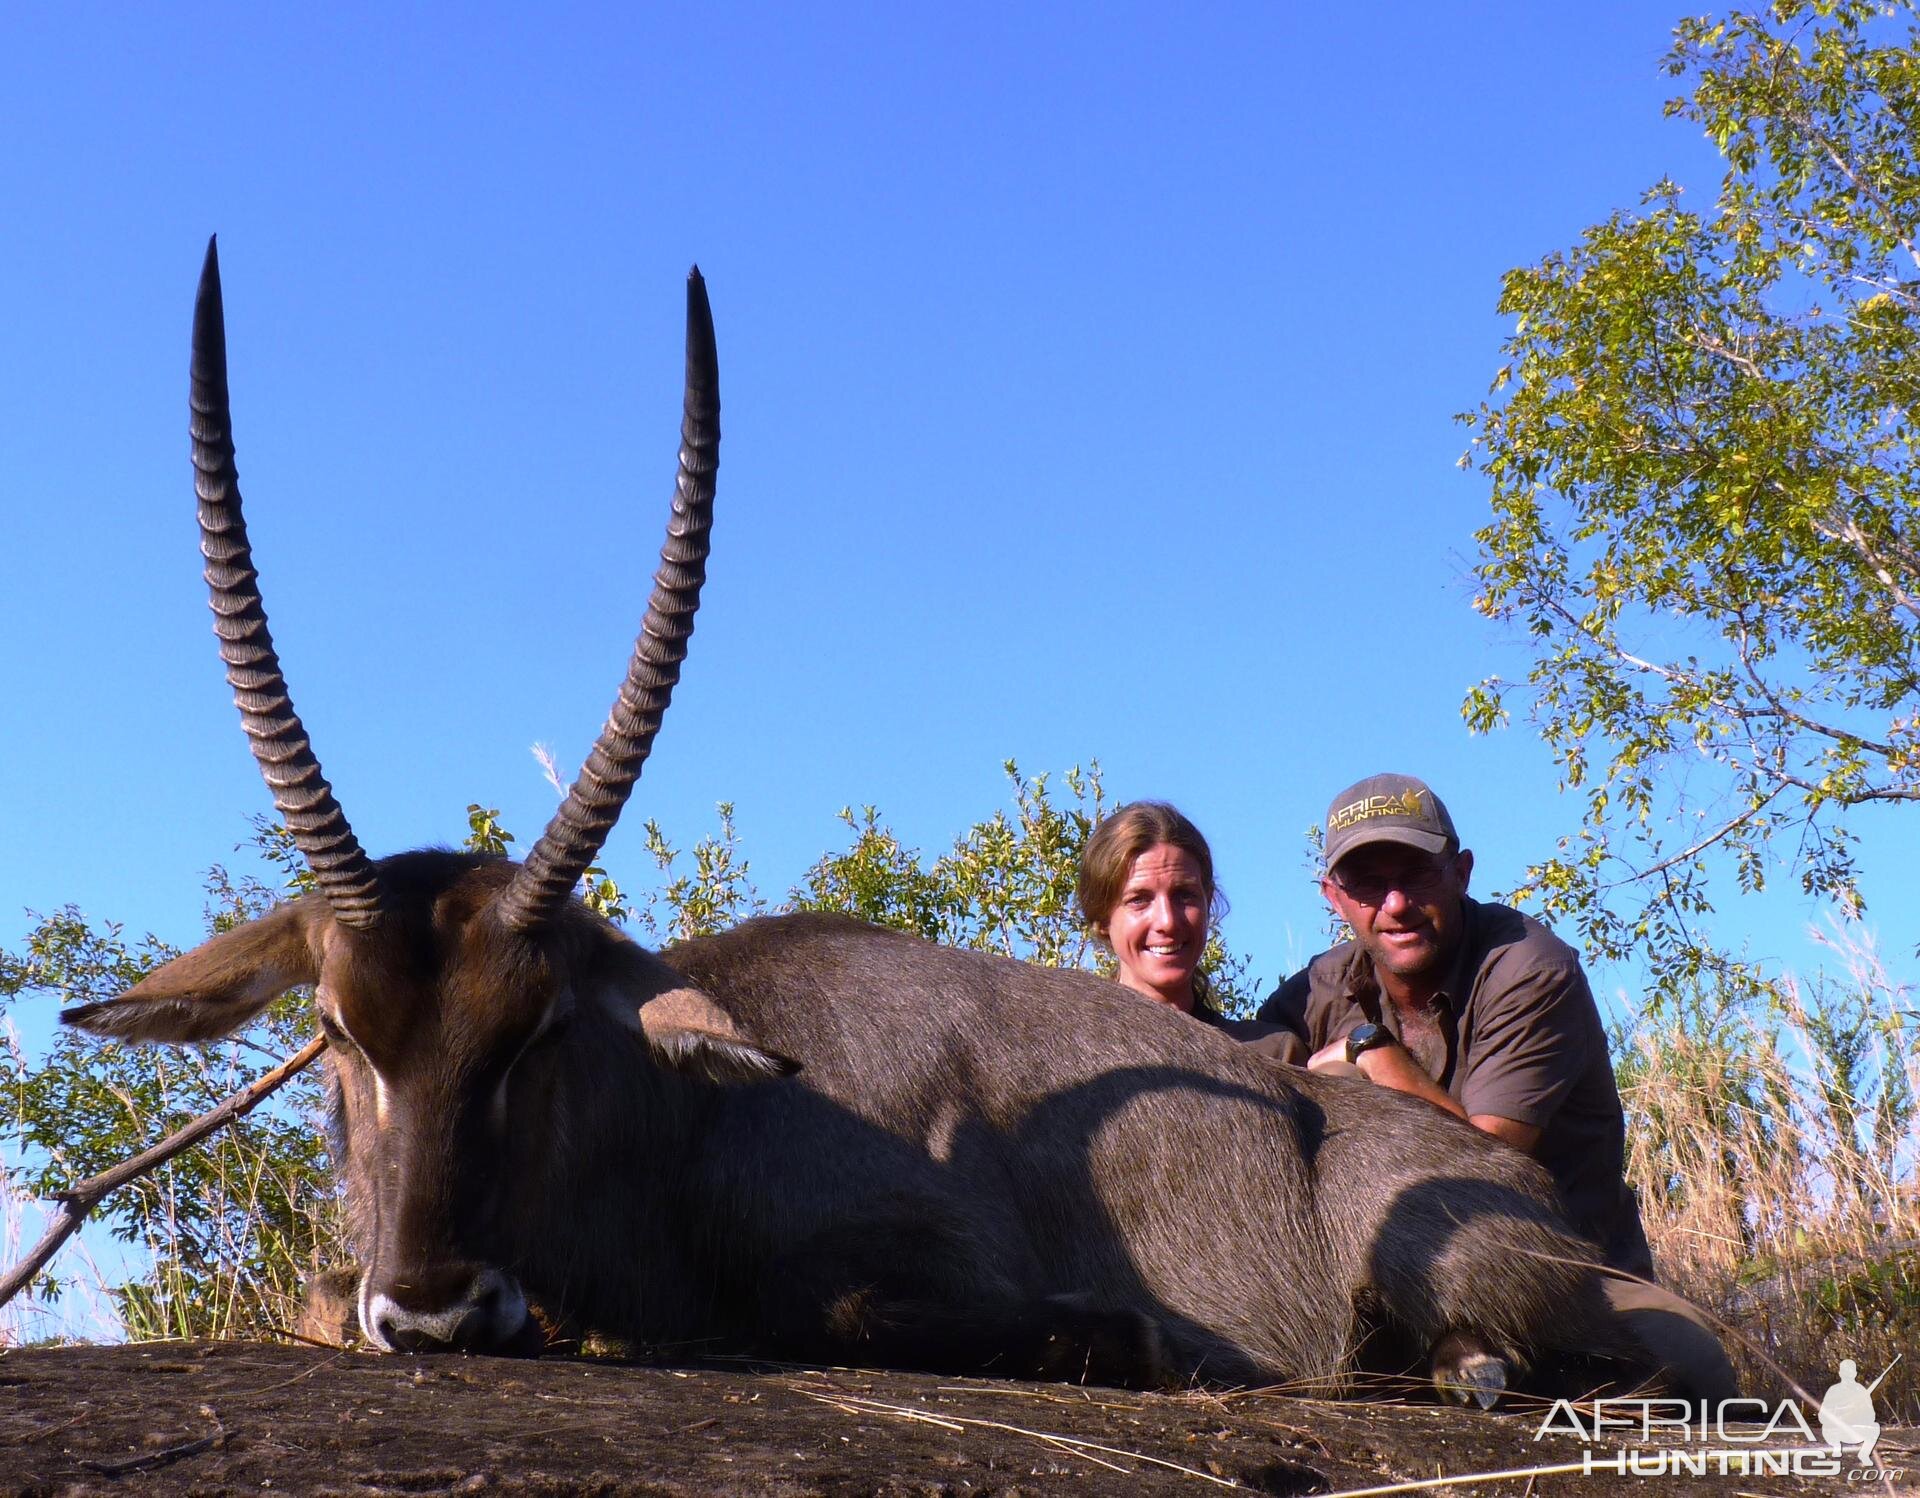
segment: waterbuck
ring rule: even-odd
[[[1443,1374],[1487,1387],[1513,1367],[1574,1353],[1615,1359],[1631,1376],[1657,1362],[1615,1312],[1539,1169],[1516,1153],[1398,1093],[1268,1065],[1208,1028],[1096,977],[947,949],[838,918],[782,915],[650,954],[572,896],[638,776],[683,661],[705,563],[718,448],[717,371],[708,299],[697,270],[689,277],[684,424],[669,536],[625,684],[577,781],[526,861],[424,850],[371,861],[357,843],[295,715],[266,625],[236,489],[217,256],[209,245],[195,312],[190,405],[202,544],[221,651],[252,748],[318,888],[158,968],[120,998],[67,1010],[64,1020],[124,1041],[207,1042],[234,1031],[290,985],[307,984],[329,1044],[330,1129],[358,1264],[357,1321],[367,1340],[387,1350],[536,1351],[552,1332],[599,1333],[656,1348],[1132,1381],[1282,1382],[1329,1392],[1343,1387],[1369,1327],[1445,1349]]]

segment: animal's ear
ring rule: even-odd
[[[308,941],[306,900],[289,902],[160,966],[118,998],[63,1010],[60,1020],[93,1033],[126,1041],[183,1043],[215,1040],[241,1027],[288,987],[317,980],[318,964]]]
[[[755,1043],[711,998],[654,955],[621,936],[606,950],[611,979],[606,996],[623,1020],[641,1032],[657,1062],[672,1069],[722,1083],[743,1083],[793,1075],[800,1067],[797,1061]]]
[[[748,1082],[791,1075],[799,1070],[799,1062],[753,1043],[707,995],[695,988],[681,986],[656,995],[638,1006],[637,1021],[656,1059],[666,1066],[717,1082]]]

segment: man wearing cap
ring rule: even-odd
[[[1303,1042],[1311,1070],[1346,1073],[1418,1097],[1535,1157],[1552,1174],[1575,1226],[1601,1245],[1609,1265],[1650,1278],[1653,1266],[1634,1197],[1623,1178],[1624,1120],[1602,1024],[1576,952],[1535,920],[1503,905],[1474,901],[1467,894],[1474,856],[1460,845],[1450,814],[1429,787],[1411,775],[1379,774],[1361,781],[1335,799],[1325,820],[1323,894],[1355,938],[1321,954],[1281,986],[1259,1010],[1259,1019],[1283,1025]]]

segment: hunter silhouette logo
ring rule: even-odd
[[[1839,1381],[1828,1389],[1819,1407],[1818,1416],[1822,1436],[1836,1455],[1848,1447],[1856,1447],[1859,1462],[1869,1464],[1882,1427],[1875,1421],[1872,1395],[1900,1358],[1897,1354],[1893,1362],[1870,1385],[1862,1386],[1857,1380],[1857,1366],[1853,1359],[1844,1359],[1839,1366]]]

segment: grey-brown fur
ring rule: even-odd
[[[822,1096],[870,1130],[876,1160],[906,1142],[915,1186],[971,1230],[1016,1282],[1025,1276],[1040,1294],[1079,1293],[1104,1309],[1140,1312],[1160,1326],[1170,1375],[1247,1382],[1338,1379],[1355,1344],[1350,1307],[1382,1306],[1423,1344],[1464,1325],[1513,1353],[1626,1350],[1590,1272],[1568,1265],[1595,1255],[1559,1221],[1546,1176],[1528,1160],[1417,1102],[1362,1084],[1267,1066],[1215,1032],[1099,978],[944,949],[835,918],[799,915],[760,921],[664,953],[762,1044],[803,1060],[795,1081],[736,1099],[740,1151],[767,1163],[727,1171],[739,1207],[775,1194],[805,1162],[756,1150],[772,1121],[810,1110],[793,1099]],[[818,1162],[802,1194],[829,1202],[860,1186],[830,1160]],[[934,1159],[935,1136],[952,1134],[946,1159]]]
[[[946,949],[830,916],[762,919],[652,957],[575,904],[535,939],[502,926],[496,904],[514,866],[468,855],[417,852],[378,863],[388,914],[374,933],[339,927],[317,897],[300,900],[164,966],[121,999],[70,1012],[69,1020],[126,1039],[197,1037],[239,1023],[282,982],[318,981],[334,1016],[332,1137],[366,1285],[410,1314],[454,1317],[458,1331],[388,1337],[389,1345],[533,1350],[533,1325],[502,1331],[462,1299],[478,1274],[501,1272],[556,1326],[678,1352],[724,1351],[1140,1382],[1203,1380],[1341,1387],[1363,1324],[1391,1320],[1420,1348],[1462,1328],[1520,1360],[1566,1352],[1636,1354],[1581,1260],[1593,1254],[1559,1222],[1545,1175],[1529,1161],[1418,1103],[1371,1087],[1268,1066],[1213,1031],[1098,978]],[[572,1018],[527,1046],[548,1010]],[[505,1114],[491,1111],[505,1074]]]

